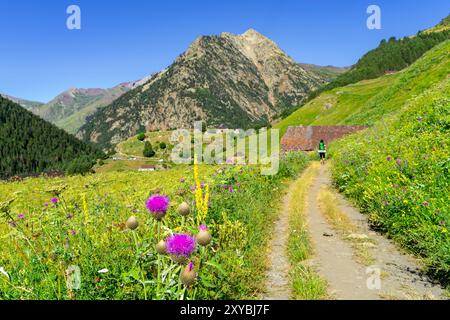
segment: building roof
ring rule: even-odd
[[[297,126],[295,127],[289,127],[286,133],[281,140],[281,147],[283,151],[312,151],[316,149],[321,139],[326,143],[329,143],[346,135],[366,129],[368,126]]]

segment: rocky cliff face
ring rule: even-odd
[[[99,144],[103,147],[107,147],[133,135],[140,130],[150,131],[192,127],[194,120],[206,120],[208,125],[235,128],[244,128],[267,124],[284,110],[300,103],[313,90],[325,83],[325,79],[316,73],[305,70],[282,51],[274,42],[252,29],[241,35],[226,33],[217,36],[203,36],[197,39],[170,67],[153,76],[144,84],[128,92],[108,106],[95,113],[79,131],[79,137]]]

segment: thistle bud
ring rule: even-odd
[[[161,255],[166,254],[166,244],[164,240],[161,240],[156,246],[156,252]]]
[[[126,222],[126,227],[131,230],[134,230],[138,228],[139,224],[139,223],[136,217],[133,216],[129,218]]]
[[[189,205],[185,202],[181,203],[178,209],[178,213],[183,216],[186,216],[190,214],[190,209]]]
[[[197,239],[197,243],[201,245],[202,246],[206,246],[211,243],[212,237],[206,225],[201,225],[199,229],[201,229],[200,230],[196,237]]]
[[[183,284],[188,287],[192,286],[195,283],[197,275],[193,267],[193,262],[190,262],[186,268],[181,272],[180,279]]]

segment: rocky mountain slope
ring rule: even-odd
[[[141,130],[149,131],[191,127],[196,120],[206,120],[208,125],[245,128],[260,125],[266,125],[286,109],[301,103],[310,92],[326,83],[326,78],[315,72],[307,71],[289,57],[272,41],[254,30],[249,30],[240,36],[226,33],[216,36],[203,36],[198,38],[170,67],[151,77],[149,81],[142,86],[128,92],[108,106],[97,111],[80,130],[78,136],[85,140],[97,143],[103,147],[108,147],[121,141]]]

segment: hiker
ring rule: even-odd
[[[321,164],[324,164],[326,155],[326,146],[324,140],[320,140],[319,147],[319,155]]]

